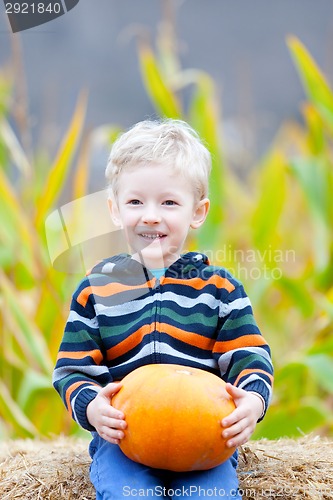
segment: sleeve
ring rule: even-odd
[[[251,303],[241,284],[237,284],[233,290],[229,292],[226,300],[220,303],[219,317],[220,325],[218,336],[213,350],[214,356],[218,362],[222,378],[226,381],[245,390],[258,393],[264,400],[264,411],[259,421],[263,418],[271,401],[273,378],[273,369],[270,348],[261,333],[254,318]]]
[[[91,295],[87,291],[91,286],[79,287],[73,296],[69,315],[60,347],[53,375],[53,383],[54,387],[61,397],[68,411],[74,420],[85,429],[91,431],[96,430],[87,422],[86,409],[88,405],[96,396],[100,389],[112,380],[108,367],[103,364],[104,357],[102,343],[99,328]]]

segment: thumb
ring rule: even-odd
[[[119,382],[114,382],[107,384],[99,393],[99,395],[104,397],[110,400],[115,393],[119,391],[122,386],[123,385]]]
[[[239,398],[243,396],[245,391],[235,386],[230,383],[227,383],[225,387],[226,390],[230,396],[234,399],[235,399]]]

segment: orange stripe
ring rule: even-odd
[[[166,277],[162,278],[161,281],[162,284],[180,284],[188,286],[197,290],[200,290],[205,287],[209,284],[213,284],[219,288],[223,288],[230,292],[234,290],[235,286],[226,278],[224,278],[218,275],[214,275],[207,280],[204,280],[200,277],[189,279],[181,279]]]
[[[78,303],[85,307],[91,294],[96,295],[102,297],[106,297],[115,294],[130,290],[152,288],[156,280],[155,278],[145,283],[137,286],[131,285],[126,285],[119,283],[109,283],[105,285],[96,285],[88,286],[81,291],[77,299]]]
[[[57,359],[57,360],[66,358],[71,359],[82,359],[89,356],[94,360],[96,364],[100,364],[103,358],[103,356],[100,350],[96,349],[95,350],[87,351],[63,351],[59,352]]]
[[[144,325],[115,346],[108,349],[107,352],[107,359],[110,360],[114,359],[120,356],[129,351],[135,347],[142,342],[144,336],[150,333],[153,327],[152,323],[151,325]]]
[[[266,341],[261,335],[257,334],[252,334],[254,335],[249,334],[233,340],[225,341],[216,341],[214,348],[214,352],[227,352],[234,349],[250,347],[256,347],[264,345],[267,345]]]
[[[114,359],[124,354],[140,344],[145,336],[152,333],[156,328],[156,331],[165,333],[174,338],[182,341],[192,346],[207,350],[213,349],[216,340],[208,338],[196,333],[180,329],[168,324],[156,322],[149,325],[145,325],[133,333],[121,342],[107,351],[107,359],[109,360]]]
[[[70,398],[73,392],[79,387],[87,383],[87,381],[78,381],[70,386],[67,390],[66,393],[66,406],[69,412],[69,413],[71,417],[73,412],[70,403]],[[89,382],[89,385],[96,385],[94,386],[100,387],[99,385],[95,383]]]
[[[157,323],[156,327],[160,331],[167,333],[170,336],[174,338],[182,341],[192,346],[207,350],[209,349],[213,349],[215,342],[215,340],[193,332],[186,331],[168,324],[164,323]]]
[[[262,373],[266,375],[271,381],[273,384],[273,376],[267,372],[263,370],[259,369],[245,369],[239,374],[235,382],[234,381],[234,385],[237,385],[238,381],[243,377],[252,373]]]

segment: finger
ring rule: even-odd
[[[101,431],[97,433],[101,436],[99,437],[103,438],[106,441],[110,442],[108,443],[119,445],[120,443],[120,439],[114,438],[109,436],[108,434]]]
[[[240,398],[241,397],[245,395],[243,394],[247,392],[229,383],[227,383],[225,387],[226,390],[230,396],[234,399]]]
[[[229,448],[237,447],[242,445],[246,443],[250,438],[252,434],[252,433],[247,427],[246,429],[236,436],[230,439],[226,442],[226,446]]]
[[[110,405],[103,405],[103,407],[101,407],[100,412],[101,415],[106,417],[121,420],[125,420],[125,415],[119,410],[118,410]]]
[[[112,429],[117,429],[122,430],[126,429],[127,425],[126,421],[119,419],[117,419],[106,417],[105,416],[101,418],[101,424],[108,427]]]
[[[235,410],[221,421],[222,426],[225,427],[229,427],[234,424],[243,419],[246,418],[246,414],[244,410],[240,408],[236,408]]]
[[[109,441],[112,440],[118,441],[124,438],[124,433],[123,431],[114,429],[109,427],[109,426],[104,425],[100,427],[99,433],[103,439],[105,439]]]
[[[121,386],[122,386],[120,382],[112,382],[108,384],[99,392],[100,395],[105,397],[109,399],[111,399],[114,394],[120,390]]]
[[[239,421],[236,424],[229,427],[222,431],[222,435],[224,439],[230,438],[236,436],[245,430],[249,425],[247,419],[243,419]]]

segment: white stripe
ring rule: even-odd
[[[105,366],[87,365],[89,366],[76,365],[72,365],[74,366],[68,365],[70,366],[56,368],[53,373],[53,382],[56,382],[74,373],[81,373],[90,376],[98,376],[109,373],[109,369]]]
[[[248,297],[244,297],[244,298],[235,299],[235,300],[229,303],[220,303],[220,306],[219,311],[220,317],[224,317],[228,315],[231,311],[236,310],[241,310],[249,306],[251,307],[251,303],[249,298]]]
[[[134,356],[129,360],[121,364],[116,365],[115,368],[123,367],[132,363],[147,356],[154,354],[166,354],[175,357],[179,358],[180,360],[184,359],[198,363],[211,368],[218,368],[216,360],[212,358],[204,358],[204,359],[188,355],[186,355],[182,352],[178,351],[167,344],[168,343],[160,342],[153,341],[146,345]]]
[[[102,314],[108,317],[121,316],[139,311],[147,305],[151,304],[156,300],[153,295],[141,300],[136,300],[117,305],[108,305],[96,304],[96,310],[97,314]],[[211,295],[206,293],[201,294],[199,298],[190,298],[170,292],[162,293],[162,302],[167,301],[173,302],[180,307],[188,309],[197,308],[198,303],[206,305],[213,310],[219,307],[220,301]]]
[[[270,357],[267,351],[261,347],[243,347],[245,348],[231,350],[226,353],[221,355],[218,361],[222,377],[227,371],[233,354],[239,351],[244,351],[258,354],[266,359],[270,362]]]
[[[107,274],[112,272],[113,269],[115,265],[115,263],[109,262],[107,262],[102,268],[100,272],[103,273]]]
[[[203,304],[207,306],[211,309],[215,309],[219,307],[220,300],[216,299],[212,294],[207,293],[203,293],[199,295],[199,297],[194,298],[190,298],[186,296],[171,292],[166,292],[162,294],[163,301],[167,300],[173,302],[182,307],[189,309],[195,307],[199,304]]]
[[[170,356],[178,357],[181,359],[185,359],[212,368],[217,369],[218,367],[216,360],[212,358],[199,358],[195,356],[186,355],[182,352],[177,351],[177,350],[172,348],[169,344],[165,343],[158,343],[159,347],[159,351],[163,354],[172,355]]]
[[[112,317],[121,316],[137,312],[144,308],[145,306],[150,304],[154,302],[153,296],[149,296],[144,299],[140,300],[126,301],[123,303],[115,305],[105,305],[97,303],[95,307],[97,315],[103,315],[108,317]],[[112,301],[112,297],[112,296],[108,298]]]
[[[98,321],[96,317],[95,317],[91,319],[80,315],[72,309],[69,314],[67,322],[69,323],[72,322],[78,321],[83,323],[88,327],[92,329],[97,329],[98,327]]]

